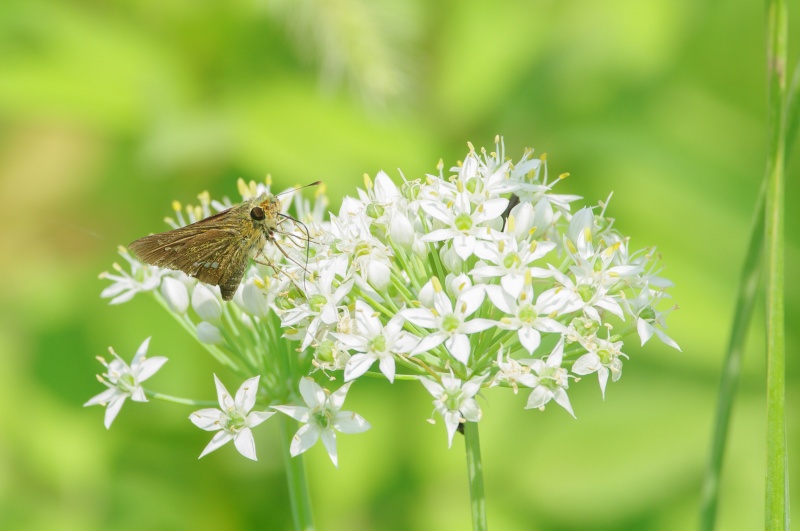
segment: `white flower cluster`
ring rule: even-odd
[[[202,455],[231,440],[245,457],[256,458],[251,429],[269,416],[266,412],[251,411],[257,399],[303,423],[290,445],[292,456],[305,452],[321,438],[334,464],[337,460],[334,431],[357,433],[370,427],[357,413],[339,411],[352,381],[367,376],[419,381],[432,396],[435,410],[443,417],[450,445],[460,423],[480,421],[481,413],[476,397],[483,387],[529,388],[527,408],[542,409],[552,400],[574,416],[568,393],[570,380],[596,372],[603,395],[610,375],[613,382],[621,377],[624,338],[637,333],[642,345],[654,335],[675,349],[679,346],[663,331],[667,312],[656,309],[671,283],[660,277],[655,249],[629,252],[628,239],[616,232],[605,206],[573,209],[578,196],[552,193],[554,187],[565,175],[549,180],[545,158],[533,158],[530,149],[515,163],[505,157],[503,143],[498,137],[494,153],[473,150],[446,175],[440,162],[437,174],[397,185],[382,171],[352,198],[345,198],[338,213],[324,220],[327,203],[321,186],[313,202],[299,195],[278,195],[297,222],[285,224],[275,235],[280,246],[268,243],[257,264],[252,262],[231,303],[224,304],[216,287],[209,287],[181,273],[144,265],[122,250],[130,272],[115,264],[115,273],[100,276],[114,282],[101,294],[115,304],[129,300],[138,292],[150,292],[221,362],[246,380],[233,400],[216,378],[220,409],[200,409],[190,419],[202,429],[219,431]],[[175,218],[167,221],[174,229],[228,207],[201,194],[199,207],[174,206]],[[86,405],[113,403],[112,421],[125,397],[143,398],[136,385],[118,386],[111,377],[104,380],[110,389]],[[317,370],[333,379],[341,370],[345,385],[330,393],[307,376]],[[243,199],[269,192],[269,186],[239,183]]]
[[[313,348],[315,367],[328,373],[342,369],[347,382],[373,372],[374,363],[388,380],[419,379],[435,398],[435,407],[445,420],[450,442],[459,422],[479,420],[481,412],[473,398],[482,386],[530,387],[527,408],[543,408],[551,399],[574,415],[567,393],[570,378],[597,373],[603,394],[610,375],[613,382],[621,377],[623,337],[637,332],[643,345],[654,334],[671,347],[679,346],[663,332],[665,314],[655,308],[671,284],[660,277],[654,248],[629,253],[628,239],[616,232],[603,207],[583,207],[572,213],[571,205],[581,197],[553,193],[554,186],[564,175],[550,181],[544,157],[534,159],[530,149],[515,164],[505,158],[501,139],[497,139],[495,153],[477,152],[472,147],[464,160],[446,176],[440,162],[438,174],[396,185],[382,172],[353,198],[346,198],[329,223],[311,223],[311,260],[298,255],[286,266],[290,276],[305,279],[294,283],[280,314],[287,336],[301,341],[301,349]]]

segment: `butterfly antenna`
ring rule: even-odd
[[[287,190],[284,191],[274,195],[279,196],[288,193],[294,192],[302,189],[314,186],[320,185],[323,181],[317,181],[306,185],[297,187]]]

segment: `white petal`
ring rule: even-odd
[[[545,387],[540,385],[533,390],[529,396],[525,409],[541,408],[550,401],[553,397],[552,391]]]
[[[306,451],[315,445],[319,438],[320,432],[320,428],[315,424],[305,424],[299,429],[293,437],[290,447],[290,452],[292,456],[295,456]]]
[[[668,336],[662,330],[655,328],[655,332],[661,341],[670,346],[678,350],[678,351],[682,351],[678,344]]]
[[[604,394],[609,374],[609,370],[606,367],[602,366],[598,370],[598,378],[599,384],[601,388],[601,392],[604,399]]]
[[[337,412],[331,425],[340,432],[350,434],[363,432],[371,428],[371,424],[362,417],[354,412],[346,411]]]
[[[225,444],[234,437],[228,433],[224,431],[218,431],[213,437],[209,443],[198,458],[199,459],[203,457],[209,453],[217,449]]]
[[[560,387],[554,391],[553,396],[555,402],[561,406],[575,418],[576,418],[569,400],[566,390]]]
[[[435,333],[422,338],[413,349],[410,354],[415,355],[428,351],[438,346],[443,342],[444,342],[447,336],[443,333]]]
[[[477,318],[466,322],[460,327],[460,331],[466,334],[470,334],[483,331],[493,327],[499,324],[495,321],[487,319],[481,318]]]
[[[471,422],[478,422],[481,417],[481,411],[475,399],[469,399],[462,402],[459,409],[461,413],[465,419]]]
[[[327,429],[322,431],[321,435],[323,444],[325,447],[334,465],[338,468],[338,458],[336,446],[336,439],[334,430]]]
[[[215,384],[217,392],[218,397],[218,401],[220,405],[220,409],[226,411],[231,409],[235,407],[233,399],[222,382],[218,378],[215,374],[214,376]]]
[[[652,336],[655,329],[652,325],[642,318],[637,318],[637,331],[641,341],[641,345],[644,346],[649,340]]]
[[[453,248],[458,256],[463,260],[467,260],[472,255],[476,245],[476,238],[471,235],[466,235],[459,233],[454,237],[452,242]]]
[[[419,381],[434,398],[438,398],[444,393],[444,389],[441,384],[433,380],[424,377],[420,377]]]
[[[309,409],[305,407],[299,406],[273,405],[272,408],[285,414],[301,422],[305,423],[309,422],[310,415],[309,414]]]
[[[250,429],[245,427],[238,432],[234,438],[234,445],[241,455],[249,459],[256,461],[256,451],[254,438]]]
[[[593,353],[587,353],[576,360],[572,368],[572,372],[579,375],[585,375],[590,374],[596,371],[601,367],[598,356]]]
[[[372,365],[376,359],[374,356],[367,354],[354,354],[348,361],[345,367],[344,376],[345,383],[357,378],[364,374]]]
[[[137,364],[140,360],[146,356],[147,351],[149,347],[149,344],[151,337],[147,337],[141,344],[138,348],[135,354],[131,365]]]
[[[500,278],[501,284],[504,290],[515,298],[518,298],[524,287],[524,278],[522,275],[515,273],[508,273]]]
[[[447,411],[443,416],[446,427],[448,438],[448,447],[452,446],[453,437],[460,423],[460,414],[457,412]]]
[[[596,302],[595,305],[605,309],[609,311],[624,320],[624,315],[623,311],[621,307],[617,301],[609,297],[604,297]]]
[[[240,412],[245,414],[251,410],[255,404],[257,396],[259,381],[260,376],[255,376],[242,383],[235,397],[235,405]]]
[[[473,378],[463,384],[462,391],[465,396],[470,398],[476,395],[480,390],[482,384],[486,376],[481,377]]]
[[[168,360],[166,357],[156,356],[157,357],[147,358],[140,364],[138,373],[137,374],[137,380],[140,382],[145,381],[158,371]]]
[[[108,430],[121,409],[126,399],[126,395],[118,395],[111,400],[107,405],[104,417],[104,425]]]
[[[485,288],[481,285],[477,285],[463,291],[458,298],[456,305],[456,311],[461,312],[462,310],[462,305],[465,305],[462,315],[468,316],[475,312],[482,304],[485,298]]]
[[[208,431],[215,431],[221,429],[222,422],[226,419],[226,415],[218,409],[214,408],[207,408],[193,412],[189,417],[191,422],[201,429]]]
[[[456,235],[461,233],[452,229],[436,229],[420,237],[419,240],[423,242],[435,242],[452,239]]]
[[[255,427],[259,425],[269,418],[274,415],[274,412],[262,411],[253,411],[248,414],[246,419],[247,425],[251,428]]]
[[[328,402],[333,411],[338,411],[342,407],[352,382],[343,385],[328,397]]]
[[[390,355],[381,357],[379,364],[379,367],[381,371],[387,378],[392,384],[393,382],[396,368],[395,363],[394,357]]]
[[[83,406],[86,407],[96,405],[101,405],[105,407],[120,391],[116,388],[109,388],[97,395],[88,400]]]
[[[314,409],[320,407],[325,403],[326,397],[324,390],[313,380],[307,377],[301,379],[299,386],[300,392],[305,402],[310,409]]]
[[[471,351],[468,337],[464,334],[456,334],[445,340],[445,345],[455,359],[464,364],[467,364]]]
[[[488,296],[491,301],[498,309],[507,314],[515,314],[515,307],[514,300],[500,286],[494,285],[489,285],[485,289]]]
[[[430,329],[438,327],[438,321],[437,319],[431,310],[424,308],[420,308],[416,309],[406,309],[401,311],[401,313],[406,320],[417,326]]]
[[[532,328],[527,326],[522,326],[518,332],[520,342],[530,355],[538,348],[541,340],[541,336],[538,330]]]

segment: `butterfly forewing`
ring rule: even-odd
[[[129,247],[130,251],[144,262],[161,267],[179,270],[206,283],[219,286],[224,300],[231,300],[242,278],[252,251],[259,249],[262,232],[253,228],[251,221],[237,214],[248,206],[243,204],[184,227],[165,232],[148,236],[135,241]]]

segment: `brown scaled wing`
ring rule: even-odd
[[[249,260],[248,249],[243,246],[237,219],[233,218],[229,215],[231,208],[210,217],[184,227],[138,239],[129,245],[129,250],[144,263],[181,271],[207,284],[219,286],[223,300],[231,300],[240,283]]]

